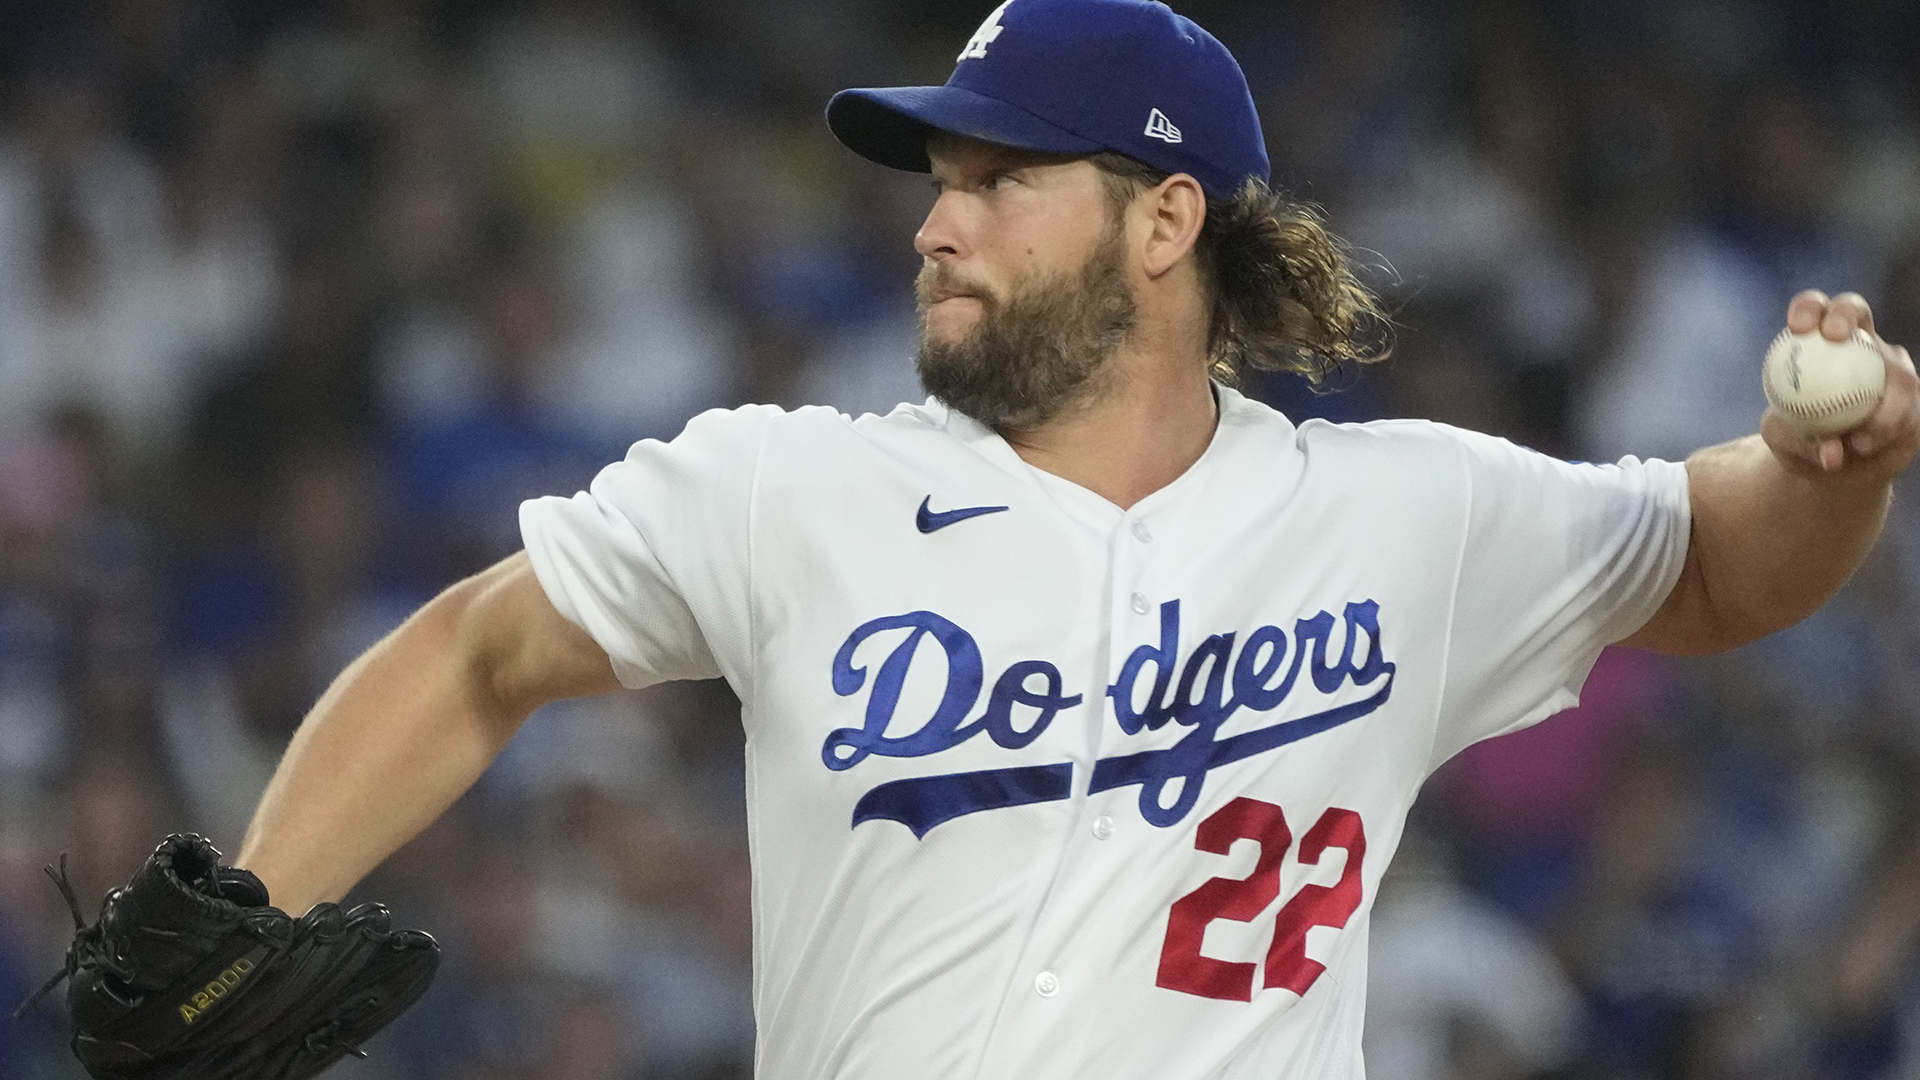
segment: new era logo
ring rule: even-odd
[[[1000,24],[1000,18],[1012,0],[1006,0],[996,8],[976,31],[957,58],[957,62],[972,58],[985,58],[987,54],[987,46],[997,39],[1004,29]]]
[[[1183,140],[1179,128],[1174,125],[1166,115],[1157,108],[1152,108],[1144,132],[1146,136],[1156,138],[1171,144],[1177,144]]]

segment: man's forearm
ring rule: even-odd
[[[349,667],[332,684],[295,735],[261,801],[236,862],[262,877],[277,906],[297,915],[316,902],[337,900],[370,870],[436,818],[474,782],[524,719],[481,691],[460,641],[463,618],[485,584],[476,578],[449,589]]]
[[[1687,460],[1693,525],[1681,577],[1650,622],[1621,643],[1673,654],[1700,655],[1732,648],[1799,622],[1839,590],[1870,550],[1886,517],[1892,482],[1920,450],[1920,383],[1907,349],[1872,338],[1885,366],[1886,382],[1872,414],[1854,429],[1837,435],[1813,435],[1770,408],[1761,418],[1761,434],[1700,451]],[[1852,292],[1832,298],[1810,289],[1795,296],[1787,310],[1787,328],[1797,335],[1818,332],[1830,342],[1850,341],[1862,330],[1872,335],[1872,313],[1863,299]]]
[[[1698,574],[1702,624],[1709,632],[1693,651],[1710,652],[1736,646],[1798,623],[1838,591],[1873,546],[1886,515],[1891,484],[1881,476],[1866,472],[1840,476],[1817,476],[1789,469],[1757,435],[1700,451],[1687,460],[1693,516],[1688,572]]]

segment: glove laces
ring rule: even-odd
[[[90,947],[84,951],[93,955],[86,957],[122,979],[126,978],[124,966],[117,957],[109,956],[95,944],[101,937],[98,924],[90,929],[86,924],[67,872],[67,855],[64,851],[60,856],[58,873],[51,864],[43,867],[63,896],[73,919],[78,937],[68,950],[64,967],[25,1000],[11,1015],[16,1021],[56,987],[79,969],[83,959],[78,953],[82,952],[81,941],[86,941]]]
[[[25,1000],[12,1014],[16,1021],[62,982],[86,967],[97,967],[124,983],[130,983],[134,977],[122,952],[122,943],[108,938],[101,922],[87,926],[67,871],[67,855],[63,852],[60,858],[58,873],[52,865],[42,867],[60,891],[75,924],[76,936],[67,951],[63,967]],[[134,931],[162,939],[178,938],[178,931],[141,926]]]

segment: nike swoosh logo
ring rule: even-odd
[[[919,506],[916,516],[916,525],[921,533],[931,533],[945,527],[967,519],[987,514],[1009,510],[1008,506],[984,506],[966,507],[940,512],[930,511],[930,495]]]

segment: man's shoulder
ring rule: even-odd
[[[1380,451],[1454,449],[1478,441],[1497,437],[1435,421],[1412,418],[1381,419],[1361,422],[1335,422],[1315,418],[1303,420],[1297,427],[1297,438],[1303,446],[1323,446]]]
[[[1372,476],[1396,489],[1454,492],[1479,504],[1509,498],[1538,498],[1549,492],[1685,492],[1686,475],[1683,463],[1627,456],[1616,462],[1569,460],[1492,434],[1426,420],[1396,419],[1354,424],[1331,424],[1313,420],[1300,424],[1298,442],[1305,460],[1323,463],[1322,478]]]
[[[773,404],[745,404],[730,408],[714,408],[696,415],[687,422],[686,430],[705,429],[760,433],[765,431],[818,433],[837,430],[871,432],[910,430],[939,430],[946,426],[949,411],[931,398],[926,403],[901,403],[885,414],[865,413],[855,416],[826,405],[809,405],[790,408]]]
[[[1477,455],[1524,451],[1493,436],[1425,419],[1392,419],[1337,423],[1315,418],[1304,420],[1292,430],[1292,446],[1311,464],[1340,464],[1355,468],[1382,468],[1398,473],[1459,469],[1464,460]]]
[[[1456,470],[1551,461],[1563,465],[1570,464],[1500,436],[1435,421],[1420,419],[1387,419],[1356,423],[1333,423],[1312,418],[1297,426],[1296,443],[1306,455],[1345,456],[1403,466],[1419,464]]]
[[[1314,490],[1331,491],[1340,497],[1374,497],[1427,505],[1463,501],[1477,504],[1513,497],[1525,499],[1552,491],[1633,489],[1685,482],[1683,465],[1629,457],[1617,462],[1570,461],[1493,434],[1422,419],[1395,419],[1337,424],[1310,418],[1294,430],[1292,449],[1301,457],[1304,483]]]
[[[1335,422],[1315,417],[1295,421],[1272,406],[1225,386],[1218,389],[1222,423],[1256,434],[1263,441],[1285,441],[1302,450],[1322,448],[1362,452],[1393,452],[1404,449],[1419,450],[1455,446],[1471,440],[1493,438],[1482,434],[1425,419],[1384,419],[1359,422]]]
[[[790,408],[772,404],[747,404],[729,408],[716,408],[694,415],[669,442],[682,451],[714,450],[739,452],[772,440],[787,446],[824,450],[841,440],[858,441],[902,436],[910,433],[944,430],[947,412],[933,401],[923,405],[903,403],[884,415],[868,413],[855,417],[828,406],[805,406]],[[649,444],[645,441],[635,445],[636,451]]]

